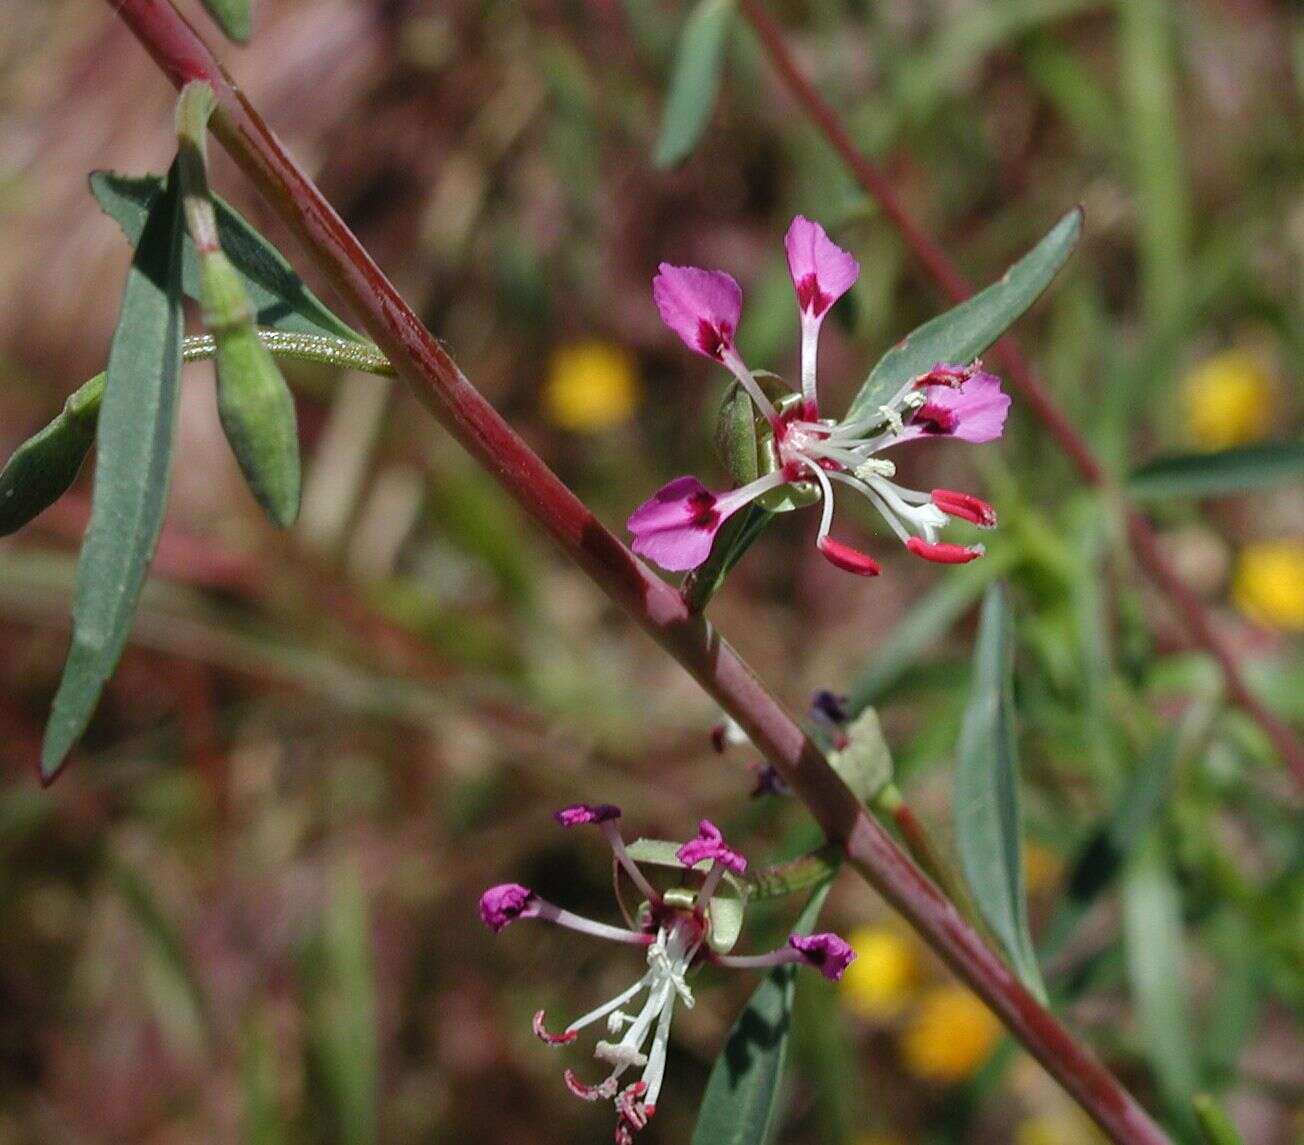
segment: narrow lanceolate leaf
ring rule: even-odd
[[[1136,470],[1128,480],[1127,490],[1133,497],[1142,499],[1189,498],[1229,496],[1277,484],[1304,479],[1304,442],[1284,442],[1250,446],[1217,452],[1169,456],[1156,459]]]
[[[271,243],[256,231],[240,214],[219,198],[214,199],[220,244],[236,268],[256,310],[257,325],[278,330],[357,340],[363,340],[317,298]],[[154,175],[135,177],[99,170],[90,176],[90,188],[101,208],[118,223],[133,246],[138,243],[151,202],[158,196],[162,181]],[[198,301],[200,292],[200,275],[194,247],[188,236],[183,244],[182,279],[186,294]]]
[[[797,967],[788,964],[771,972],[759,986],[735,1024],[712,1068],[691,1145],[763,1145],[771,1137],[778,1093],[786,1057]],[[811,933],[827,893],[828,882],[814,892],[794,927],[794,933]]]
[[[247,43],[252,33],[252,0],[201,0],[205,8],[227,37],[237,43]]]
[[[1196,1057],[1188,1023],[1191,1003],[1185,988],[1182,921],[1179,892],[1157,836],[1153,834],[1127,867],[1122,884],[1123,926],[1129,978],[1134,998],[1139,1030],[1160,1089],[1175,1121],[1188,1131],[1193,1125],[1191,1102],[1197,1087]]]
[[[73,483],[94,440],[104,376],[99,374],[70,396],[61,413],[14,452],[0,473],[0,536],[9,534],[24,526],[57,500]]]
[[[958,752],[954,804],[957,844],[964,872],[982,915],[1002,945],[1017,975],[1040,999],[1046,996],[1028,929],[1021,849],[1022,842],[1018,779],[1018,763],[1013,696],[1013,631],[1003,584],[990,587],[984,599],[974,660],[972,689],[963,719]]]
[[[1231,1119],[1210,1094],[1198,1094],[1193,1101],[1193,1106],[1202,1139],[1208,1145],[1244,1145],[1243,1140]]]
[[[1036,247],[1010,268],[1000,280],[950,310],[917,328],[880,360],[849,408],[847,420],[876,411],[878,407],[890,401],[904,385],[939,362],[968,364],[990,347],[1038,298],[1073,251],[1080,236],[1083,214],[1080,207],[1068,212]]]
[[[665,168],[677,164],[691,153],[709,122],[718,94],[723,66],[724,48],[734,12],[734,0],[700,0],[685,22],[679,41],[660,133],[655,152],[656,165]]]
[[[51,781],[87,724],[106,681],[120,657],[162,523],[168,487],[182,358],[181,225],[180,200],[174,184],[152,204],[126,283],[121,312],[110,353],[97,435],[98,455],[91,516],[79,560],[70,651],[45,734],[41,764],[43,779]]]

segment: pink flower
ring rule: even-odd
[[[1001,389],[999,379],[990,373],[976,371],[957,385],[927,385],[915,392],[923,392],[925,403],[918,409],[900,437],[903,441],[925,436],[947,436],[977,444],[999,439],[1002,435],[1011,400]]]
[[[614,926],[576,915],[538,897],[520,884],[503,884],[484,893],[479,910],[486,924],[497,932],[519,917],[537,919],[644,950],[647,970],[628,988],[556,1032],[549,1030],[543,1010],[533,1015],[532,1027],[538,1039],[555,1048],[574,1043],[582,1030],[602,1022],[611,1040],[598,1040],[593,1055],[609,1071],[599,1082],[588,1084],[567,1068],[562,1080],[572,1094],[585,1101],[612,1100],[616,1115],[616,1141],[628,1145],[655,1113],[664,1078],[671,1023],[677,1002],[692,1007],[694,996],[686,978],[690,969],[702,963],[745,969],[761,969],[800,962],[816,968],[827,977],[838,977],[854,954],[836,935],[792,936],[786,946],[763,955],[735,956],[721,953],[713,941],[711,898],[728,871],[739,875],[747,865],[742,856],[726,844],[720,831],[706,819],[699,823],[699,835],[679,849],[679,861],[691,868],[710,860],[695,896],[659,894],[627,853],[610,804],[577,804],[556,815],[564,825],[594,823],[612,844],[614,858],[646,899],[629,926]],[[639,1080],[622,1084],[626,1072],[641,1069]]]
[[[993,528],[997,518],[991,506],[972,495],[943,490],[927,493],[894,483],[896,464],[883,455],[900,444],[929,437],[948,437],[973,443],[993,441],[1002,434],[1010,402],[995,376],[982,371],[980,363],[937,364],[925,374],[909,380],[879,409],[842,422],[819,417],[816,387],[818,339],[824,315],[857,279],[858,267],[853,255],[834,244],[820,225],[798,215],[786,233],[785,248],[799,306],[802,332],[801,401],[783,401],[781,414],[737,352],[734,339],[741,313],[741,293],[735,281],[721,272],[662,265],[654,283],[654,295],[664,321],[694,350],[727,366],[769,425],[774,447],[773,469],[738,490],[717,494],[693,477],[676,478],[641,506],[628,519],[634,550],[673,572],[697,568],[709,557],[717,532],[730,515],[769,491],[794,482],[816,487],[823,505],[816,546],[838,568],[863,576],[877,576],[882,568],[873,557],[831,536],[834,484],[846,485],[869,501],[911,553],[939,563],[960,563],[982,556],[983,548],[939,541],[939,532],[954,518]]]
[[[829,980],[838,981],[856,956],[855,951],[845,940],[832,933],[820,933],[808,936],[793,934],[788,940],[790,948],[798,952],[808,964],[816,968]]]

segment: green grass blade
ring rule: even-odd
[[[686,20],[679,41],[661,128],[654,155],[656,166],[663,168],[674,166],[690,154],[706,128],[715,105],[722,76],[725,44],[734,14],[734,0],[699,0],[698,4]]]
[[[789,964],[772,971],[758,987],[732,1029],[711,1070],[691,1145],[763,1145],[771,1135],[776,1108],[776,1100],[786,1057],[797,967]],[[794,927],[794,932],[809,933],[813,928],[828,891],[828,882],[814,892]]]
[[[256,310],[258,326],[284,331],[320,335],[360,341],[361,337],[336,316],[313,293],[274,246],[223,200],[214,196],[219,238],[224,251],[234,264]],[[162,181],[155,175],[135,177],[97,170],[90,175],[90,188],[101,208],[118,223],[133,246],[138,242],[150,204],[158,193]],[[198,301],[200,281],[198,259],[188,235],[183,243],[182,278],[185,293]]]
[[[1304,480],[1304,442],[1275,442],[1209,453],[1174,455],[1156,459],[1135,470],[1127,482],[1127,491],[1134,498],[1148,500],[1229,496],[1282,483]]]
[[[1040,243],[1010,268],[1000,280],[945,313],[920,326],[881,358],[845,415],[850,420],[871,413],[892,399],[903,385],[940,362],[968,364],[997,340],[1038,298],[1073,251],[1081,232],[1083,215],[1080,207],[1065,214]]]
[[[998,583],[989,588],[984,599],[974,660],[972,688],[961,730],[954,795],[957,844],[964,873],[983,916],[1002,945],[1021,981],[1041,999],[1046,997],[1028,927],[1022,858],[1022,832],[1018,785],[1019,773],[1013,698],[1013,631],[1005,589]]]
[[[79,561],[71,647],[45,734],[41,762],[42,779],[51,781],[88,723],[104,685],[119,660],[162,524],[169,480],[182,359],[181,218],[175,183],[152,204],[126,283],[120,317],[110,352],[97,436],[98,455],[91,516]]]
[[[1191,1003],[1184,988],[1182,919],[1179,892],[1156,835],[1152,834],[1125,872],[1122,887],[1123,924],[1129,980],[1131,984],[1141,1036],[1160,1089],[1175,1121],[1188,1130],[1192,1127],[1191,1102],[1197,1088],[1197,1067],[1187,1020]]]

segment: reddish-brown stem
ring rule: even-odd
[[[872,196],[929,278],[954,303],[971,296],[973,288],[949,257],[910,213],[883,172],[859,150],[839,116],[807,79],[789,50],[780,28],[770,19],[759,0],[742,0],[742,9],[791,96],[821,132],[866,192]],[[1178,574],[1148,520],[1132,506],[1125,506],[1127,530],[1137,562],[1169,600],[1194,643],[1212,655],[1221,668],[1230,698],[1258,723],[1298,781],[1304,785],[1304,744],[1258,700],[1245,681],[1236,656],[1212,624],[1200,600]],[[1107,486],[1108,474],[1044,387],[1014,339],[1004,336],[993,347],[996,358],[1024,401],[1091,486]]]
[[[655,639],[732,715],[808,806],[829,839],[843,846],[848,860],[916,929],[1115,1141],[1132,1145],[1158,1145],[1168,1139],[1117,1080],[1044,1009],[837,778],[824,756],[704,617],[689,612],[678,592],[649,572],[584,506],[469,383],[241,93],[230,82],[206,46],[167,0],[108,0],[177,87],[192,79],[207,79],[217,92],[221,108],[211,123],[216,136],[296,235],[406,382],[452,434],[593,579]]]

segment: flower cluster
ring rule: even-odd
[[[812,483],[824,506],[817,544],[822,554],[838,567],[862,575],[878,575],[881,567],[872,557],[830,536],[834,482],[846,485],[869,500],[910,552],[932,561],[961,564],[982,555],[982,548],[940,541],[937,534],[955,517],[989,528],[997,522],[992,506],[969,494],[939,488],[926,493],[895,484],[896,465],[884,455],[899,444],[926,438],[948,437],[973,443],[992,441],[1002,434],[1009,404],[998,379],[975,363],[959,365],[937,364],[925,374],[906,382],[888,402],[867,414],[840,422],[820,416],[817,393],[817,354],[820,329],[829,309],[854,284],[860,268],[852,255],[832,242],[820,225],[798,215],[788,230],[784,245],[800,311],[801,333],[801,399],[775,405],[742,359],[734,343],[743,301],[738,283],[724,272],[661,264],[652,288],[663,321],[694,351],[722,364],[733,374],[773,434],[777,467],[736,490],[716,494],[691,475],[672,480],[628,518],[634,550],[670,571],[690,571],[708,559],[717,531],[734,512],[781,487]]]
[[[616,862],[645,899],[627,927],[615,926],[578,916],[543,899],[522,885],[511,883],[489,888],[479,902],[484,923],[497,933],[518,919],[540,919],[590,935],[645,949],[647,970],[630,987],[556,1032],[548,1030],[542,1009],[534,1016],[533,1031],[546,1045],[559,1046],[574,1042],[582,1029],[603,1020],[610,1040],[597,1040],[593,1056],[610,1069],[596,1084],[583,1083],[569,1068],[563,1076],[568,1089],[581,1100],[613,1100],[617,1113],[616,1145],[627,1145],[654,1114],[664,1078],[670,1028],[676,1002],[691,1008],[695,1001],[686,976],[703,962],[748,970],[800,962],[814,967],[831,980],[838,980],[855,956],[850,946],[834,934],[791,935],[784,947],[763,955],[734,956],[721,952],[713,941],[712,899],[726,875],[743,875],[748,861],[726,843],[719,829],[707,819],[700,822],[697,836],[677,849],[676,858],[682,868],[703,874],[695,892],[658,892],[628,852],[618,827],[619,809],[609,804],[578,805],[558,811],[555,817],[563,827],[594,824],[605,834]],[[638,1080],[621,1085],[630,1069],[642,1070]],[[635,1013],[623,1009],[641,995],[646,995]]]

